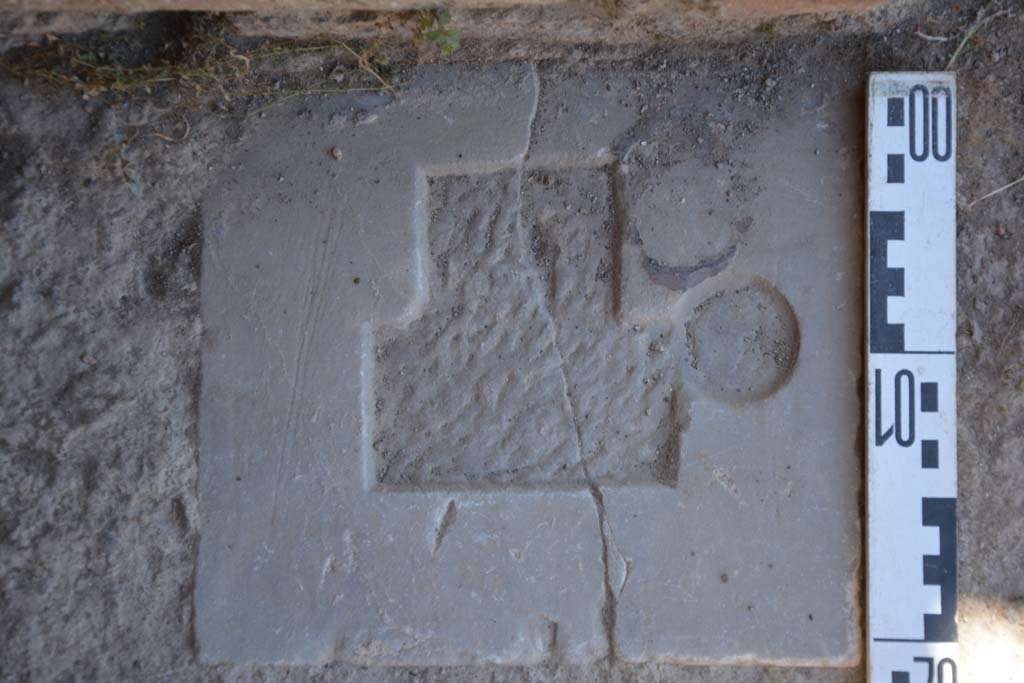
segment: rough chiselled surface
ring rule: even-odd
[[[377,481],[387,484],[540,484],[582,480],[577,437],[565,391],[561,358],[540,280],[525,255],[517,224],[519,173],[509,170],[495,175],[439,177],[430,180],[431,221],[428,228],[430,296],[425,313],[407,327],[394,330],[381,326],[375,336],[374,450],[378,460]]]
[[[375,330],[374,441],[378,483],[401,486],[587,484],[588,479],[606,483],[657,482],[674,487],[678,470],[680,437],[686,417],[677,364],[686,351],[670,318],[642,326],[623,323],[620,313],[620,237],[610,168],[529,172],[523,184],[520,214],[520,174],[439,178],[430,180],[431,219],[427,232],[430,255],[429,295],[424,313],[408,326],[381,325]]]
[[[680,421],[679,381],[670,368],[679,354],[672,352],[672,324],[668,319],[656,325],[638,326],[624,324],[619,311],[621,295],[620,231],[610,168],[539,171],[530,174],[524,193],[523,226],[529,237],[533,260],[543,277],[547,301],[556,325],[559,352],[564,361],[569,395],[589,472],[596,481],[621,482],[656,481],[674,487],[678,468]]]

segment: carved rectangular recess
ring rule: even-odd
[[[507,170],[491,174],[434,176],[427,179],[428,218],[422,255],[428,292],[419,315],[407,323],[375,323],[364,348],[364,407],[368,485],[398,489],[521,487],[586,487],[590,481],[606,484],[658,484],[675,486],[679,463],[679,439],[686,419],[670,320],[641,326],[622,324],[620,225],[612,167],[535,171]]]

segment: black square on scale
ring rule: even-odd
[[[922,382],[920,386],[921,406],[921,411],[927,413],[934,413],[938,411],[937,383],[933,382]]]
[[[905,183],[904,164],[904,154],[889,154],[887,157],[887,183]]]
[[[904,102],[903,98],[894,97],[887,100],[887,126],[904,126]]]
[[[938,457],[939,453],[937,440],[921,440],[921,467],[924,469],[938,469]]]

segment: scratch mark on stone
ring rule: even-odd
[[[449,500],[446,508],[439,522],[436,530],[432,556],[436,556],[438,553],[445,537],[452,524],[455,522],[457,515],[457,507],[454,500]]]
[[[319,589],[323,590],[328,575],[333,574],[335,570],[335,558],[333,554],[330,554],[326,559],[322,567],[320,583]]]
[[[312,266],[306,280],[300,308],[301,316],[297,330],[299,335],[298,348],[295,354],[288,407],[286,414],[284,436],[289,439],[289,447],[278,455],[275,471],[271,509],[271,525],[276,521],[278,509],[278,499],[282,483],[284,463],[295,452],[298,442],[298,412],[301,394],[305,386],[306,378],[310,370],[309,363],[310,347],[314,342],[316,329],[322,315],[328,297],[322,295],[333,266],[328,256],[331,251],[332,233],[328,222],[324,228],[324,234],[311,243],[308,253]],[[321,248],[316,245],[325,243]]]
[[[549,639],[547,647],[547,653],[549,660],[553,661],[559,659],[559,644],[558,640],[559,634],[559,621],[548,619],[549,629]]]
[[[784,178],[779,178],[779,184],[791,190],[809,203],[817,205],[821,205],[814,195],[806,189]]]
[[[343,545],[342,566],[344,573],[351,575],[356,569],[355,545],[353,541],[353,535],[350,529],[346,529],[343,534],[342,541]]]
[[[739,497],[739,490],[734,477],[728,470],[716,467],[712,471],[712,475],[713,481],[720,485],[721,487],[734,497]]]

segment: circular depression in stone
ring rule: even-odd
[[[697,306],[686,326],[686,336],[693,379],[704,394],[725,402],[742,402],[760,399],[772,394],[787,381],[796,363],[800,343],[799,326],[795,315],[787,299],[769,283],[759,278],[754,278],[744,284],[714,293]]]
[[[745,192],[729,172],[725,172],[698,159],[689,159],[667,167],[632,168],[626,208],[627,235],[641,243],[645,255],[665,268],[694,267],[726,258],[735,250],[738,234],[752,226],[749,204],[741,200]]]

